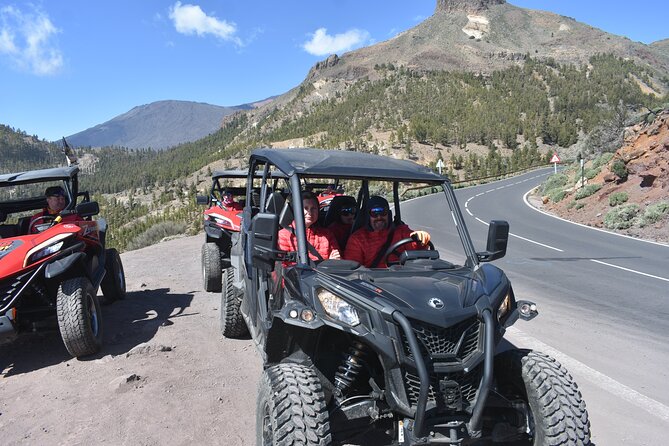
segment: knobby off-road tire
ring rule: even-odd
[[[228,268],[222,272],[223,278],[220,309],[220,322],[222,335],[227,338],[239,338],[248,335],[248,329],[242,315],[240,310],[243,294],[233,285],[234,277],[234,268]]]
[[[86,277],[76,277],[64,281],[59,287],[57,297],[57,318],[62,339],[68,352],[74,357],[78,357],[93,354],[100,350],[102,343],[102,331],[100,305],[92,285]]]
[[[501,393],[509,398],[520,397],[528,403],[534,425],[534,438],[528,444],[537,446],[578,445],[590,445],[590,425],[585,403],[575,382],[567,370],[554,359],[541,353],[528,350],[517,349],[504,352],[496,357],[494,367]]]
[[[217,244],[212,242],[208,242],[202,245],[202,260],[203,282],[205,291],[210,292],[217,292],[221,291],[222,270],[221,267],[221,256],[219,248]]]
[[[106,251],[106,263],[105,267],[106,273],[101,283],[101,287],[105,304],[106,303],[110,303],[116,300],[122,300],[126,298],[126,284],[123,266],[121,260],[120,255],[115,248],[111,248]]]
[[[332,441],[330,431],[329,418],[325,403],[325,398],[320,381],[312,368],[292,363],[282,363],[271,367],[265,370],[262,376],[257,402],[256,419],[257,446],[320,446],[329,445]]]

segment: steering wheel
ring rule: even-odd
[[[43,215],[35,218],[31,221],[28,230],[28,234],[32,234],[35,226],[36,226],[37,222],[44,220],[45,224],[49,219],[54,221],[55,217],[56,216],[50,215]]]
[[[416,242],[413,238],[409,237],[399,240],[390,246],[386,251],[383,257],[385,260],[386,265],[399,264],[399,262],[389,262],[389,257],[392,255],[399,257],[400,253],[396,250],[402,246],[409,243]],[[430,251],[435,249],[433,244],[430,240],[427,244]]]

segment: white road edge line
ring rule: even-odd
[[[619,269],[633,273],[652,278],[664,281],[669,282],[668,278],[661,277],[638,271],[620,266],[593,259],[589,259],[593,262]]]
[[[557,360],[570,371],[572,375],[576,372],[591,383],[609,393],[619,397],[652,415],[665,421],[669,421],[669,407],[638,392],[618,382],[606,375],[555,349],[514,327],[510,327],[506,330],[512,337],[522,341],[522,345],[527,345],[536,350],[548,354]]]
[[[561,249],[537,242],[517,235],[510,232],[509,235],[528,242],[544,247],[550,249],[560,252],[565,252]],[[486,222],[477,217],[473,217],[477,220],[487,226],[490,224]],[[467,209],[468,214],[469,213],[473,216],[469,210]]]
[[[523,197],[525,204],[532,209],[543,214],[553,218],[589,229],[594,230],[621,237],[641,242],[650,243],[656,245],[665,247],[669,247],[669,245],[649,240],[632,237],[626,235],[613,232],[602,229],[589,226],[579,223],[567,220],[562,218],[539,209],[531,205],[528,200],[527,197],[534,188],[527,191]]]

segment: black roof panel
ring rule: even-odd
[[[366,153],[338,150],[331,150],[307,148],[285,149],[260,148],[253,151],[251,156],[271,163],[288,175],[298,174],[302,176],[325,177],[354,179],[359,178],[364,179],[393,180],[441,183],[447,179],[428,168],[411,161],[398,159]]]
[[[8,186],[13,184],[17,184],[55,180],[65,180],[70,179],[76,175],[79,171],[78,166],[72,166],[68,167],[50,168],[46,169],[36,170],[14,173],[0,175],[0,186]]]

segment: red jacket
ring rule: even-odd
[[[329,225],[327,229],[331,231],[337,240],[338,244],[340,248],[344,248],[347,243],[352,225],[343,224],[339,221],[335,221]]]
[[[336,238],[329,229],[316,226],[312,226],[306,229],[306,235],[307,241],[313,245],[323,259],[328,259],[332,251],[339,248]],[[297,251],[297,240],[295,235],[285,229],[279,230],[278,249],[285,251]],[[320,260],[314,255],[309,252],[309,257],[313,260]]]
[[[388,237],[389,228],[379,231],[372,231],[367,228],[360,228],[351,235],[347,243],[345,252],[343,258],[347,260],[352,260],[358,262],[366,267],[371,267],[380,250],[385,244]],[[400,240],[404,238],[409,238],[413,230],[409,228],[405,223],[396,227],[393,234],[391,242],[388,247]],[[406,250],[412,250],[425,249],[420,243],[412,242],[401,246],[397,252],[402,252]],[[376,267],[384,269],[387,265],[383,257]],[[390,260],[392,261],[398,258],[391,255]]]

